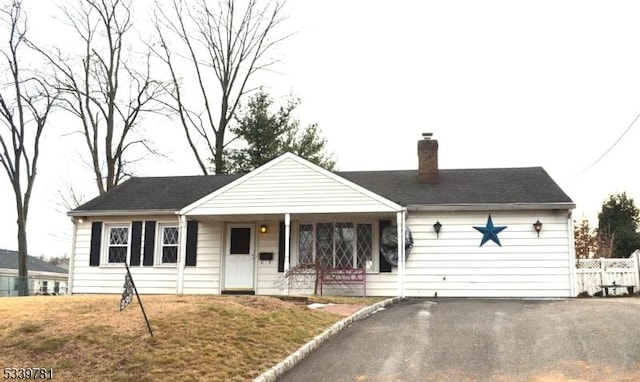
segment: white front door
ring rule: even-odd
[[[248,224],[230,224],[227,229],[225,272],[225,289],[229,290],[236,289],[241,289],[254,290],[254,266],[255,262],[254,249],[254,225]]]

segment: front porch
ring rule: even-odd
[[[204,261],[212,248],[218,247],[218,264],[198,264],[218,268],[218,294],[294,295],[310,295],[319,292],[313,274],[301,278],[301,269],[310,269],[315,264],[325,270],[341,268],[362,269],[366,275],[367,295],[385,296],[402,294],[397,267],[392,267],[380,254],[379,241],[383,227],[392,224],[404,225],[404,215],[402,211],[395,213],[383,212],[354,213],[231,215],[186,215],[181,219],[199,222],[198,239],[198,258]],[[363,295],[363,288],[346,282],[335,284],[324,290],[324,294]],[[184,284],[183,293],[189,293],[189,285],[199,280],[199,267],[184,267],[181,262],[178,269]],[[399,244],[404,248],[401,237]]]

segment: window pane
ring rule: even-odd
[[[333,267],[333,223],[317,223],[316,226],[316,254],[317,258],[323,266]]]
[[[364,268],[368,270],[373,270],[373,259],[372,224],[357,224],[357,268]]]
[[[163,230],[163,244],[176,245],[178,244],[178,228],[176,227],[164,227]]]
[[[167,246],[162,248],[162,263],[177,263],[177,246]]]
[[[128,244],[128,227],[112,227],[114,228],[110,228],[110,237],[109,244],[114,245],[124,245]]]
[[[108,261],[110,263],[123,263],[126,261],[127,247],[125,246],[111,246],[110,248],[109,246]]]
[[[313,263],[313,224],[303,224],[299,226],[299,263]]]
[[[353,243],[355,234],[354,230],[353,223],[336,223],[334,231],[335,243],[335,267],[353,267],[354,263],[353,254]]]
[[[250,254],[250,243],[251,229],[247,227],[238,228],[231,228],[231,233],[230,254]]]

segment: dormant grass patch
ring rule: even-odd
[[[140,307],[136,299],[123,311],[119,311],[120,295],[93,296],[39,296],[0,298],[0,368],[42,368],[53,369],[54,380],[115,381],[153,381],[162,380],[185,381],[243,381],[252,379],[275,364],[310,339],[344,317],[328,312],[308,309],[304,302],[266,297],[246,296],[141,296],[155,337],[148,333]],[[358,299],[340,298],[337,303],[370,304],[381,299]],[[323,298],[321,302],[332,302],[331,298]]]

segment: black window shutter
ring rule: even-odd
[[[382,272],[387,272],[387,273],[392,271],[392,265],[386,261],[386,260],[382,254],[382,252],[380,249],[379,254],[379,271]],[[382,236],[383,229],[388,226],[392,224],[390,220],[382,220],[380,221],[379,222],[379,241]]]
[[[278,272],[284,272],[285,244],[285,222],[281,221],[279,225],[279,245],[278,268]],[[290,243],[291,241],[291,236],[290,238]],[[291,249],[290,247],[290,251],[291,253]]]
[[[133,221],[131,229],[131,256],[129,265],[134,266],[140,266],[141,248],[142,221]]]
[[[102,222],[92,222],[91,241],[90,247],[89,266],[100,266],[100,253],[102,232]]]
[[[144,255],[143,266],[153,266],[154,262],[153,258],[154,256],[154,245],[155,239],[156,221],[145,221],[145,235],[144,246]]]
[[[185,266],[196,266],[197,258],[197,248],[198,226],[198,221],[187,221],[186,246],[186,251]]]

